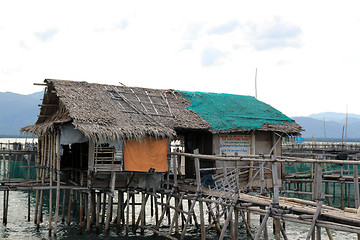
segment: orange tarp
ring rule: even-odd
[[[151,168],[155,169],[155,172],[164,172],[168,171],[167,153],[168,145],[168,139],[160,139],[148,138],[140,142],[136,140],[129,140],[124,143],[124,163],[125,171],[133,171],[148,172]]]

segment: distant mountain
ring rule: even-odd
[[[323,113],[313,114],[307,117],[292,117],[296,122],[302,126],[305,131],[301,133],[303,137],[308,138],[313,138],[311,137],[320,138],[324,138],[326,133],[326,138],[342,138],[345,130],[346,122],[346,114],[340,113],[327,112]],[[360,138],[360,115],[352,114],[348,114],[347,135],[347,139],[354,138]],[[343,136],[345,137],[345,131]]]
[[[9,92],[0,92],[0,135],[13,135],[15,136],[20,134],[20,129],[25,126],[31,125],[35,123],[37,119],[37,115],[39,114],[39,109],[38,104],[40,104],[43,96],[43,92],[39,92],[27,95],[18,94]]]
[[[309,117],[320,120],[331,121],[338,122],[344,124],[346,123],[346,114],[344,113],[326,112],[322,113],[312,114],[307,117]],[[349,112],[348,117],[348,123],[360,122],[360,115],[354,114],[350,114]]]

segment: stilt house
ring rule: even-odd
[[[33,126],[23,127],[22,131],[37,135],[39,139],[39,165],[60,169],[63,174],[61,178],[83,186],[87,185],[95,187],[108,177],[109,173],[116,174],[116,186],[149,187],[148,176],[160,180],[161,174],[168,171],[168,160],[167,153],[170,149],[170,141],[180,140],[182,151],[192,153],[194,149],[199,149],[200,154],[231,156],[268,153],[281,154],[281,144],[277,144],[283,136],[298,135],[302,129],[298,124],[277,110],[253,97],[225,94],[163,90],[89,83],[83,82],[48,79],[44,81],[46,86],[38,120]],[[185,177],[194,178],[194,166],[193,159],[184,159]],[[214,167],[214,162],[202,160],[201,167]]]

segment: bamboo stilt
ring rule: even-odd
[[[66,189],[63,189],[63,196],[62,211],[62,223],[66,222],[65,221],[65,216],[66,208],[65,210],[66,204]]]
[[[103,202],[102,210],[102,214],[101,223],[104,224],[105,222],[106,205],[106,197],[107,195],[104,191],[103,196],[103,200],[102,204]]]
[[[95,223],[96,225],[96,234],[99,234],[100,232],[100,219],[101,203],[101,192],[97,192],[99,193],[96,193],[97,198],[96,205],[96,221],[95,219],[96,223]]]
[[[57,146],[56,153],[56,163],[53,165],[56,165],[56,170],[57,176],[56,174],[57,180],[57,187],[56,202],[55,217],[54,236],[56,236],[57,232],[58,217],[59,213],[60,194],[60,162],[61,158],[60,151],[60,131],[59,129],[56,136],[56,140],[57,144],[54,146]]]
[[[125,236],[128,236],[129,230],[129,219],[130,215],[129,217],[130,205],[130,198],[129,187],[127,190],[127,199],[126,214],[126,229]]]
[[[68,210],[67,221],[67,225],[70,226],[71,220],[71,212],[73,197],[73,189],[70,189],[69,199],[68,206]]]
[[[117,216],[116,221],[117,219],[117,225],[116,223],[117,228],[116,232],[119,236],[120,232],[121,221],[123,216],[122,211],[123,213],[124,196],[122,191],[118,190],[118,201],[117,212]]]
[[[108,201],[107,210],[105,226],[105,235],[108,235],[109,233],[109,227],[111,216],[111,209],[113,202],[113,197],[115,185],[116,176],[116,172],[111,172],[110,187],[109,199]]]

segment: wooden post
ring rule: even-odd
[[[126,229],[125,236],[128,236],[129,230],[129,219],[130,215],[129,217],[130,202],[130,198],[129,187],[127,190],[127,198],[126,205],[127,203],[126,207],[127,211],[126,212]]]
[[[104,191],[103,196],[103,203],[102,201],[103,205],[102,207],[101,222],[102,224],[105,223],[105,219],[106,207],[106,197],[107,195]]]
[[[206,239],[205,224],[204,214],[203,209],[203,202],[201,201],[199,201],[200,214],[201,232],[201,239],[204,240]],[[195,167],[196,175],[197,187],[198,191],[201,191],[201,182],[200,167],[200,163],[199,158],[196,158],[194,159],[195,163]],[[194,152],[194,154],[199,154],[199,149],[195,149]],[[226,168],[225,169],[226,171]]]
[[[51,236],[52,228],[52,195],[53,177],[53,173],[54,151],[54,139],[51,135],[50,137],[50,148],[49,165],[50,181],[49,198],[49,236]]]
[[[109,231],[109,227],[111,215],[111,207],[113,203],[113,197],[115,185],[116,176],[116,172],[112,171],[111,173],[110,186],[110,190],[108,203],[107,208],[106,220],[105,227],[105,235],[108,235]]]
[[[121,220],[123,219],[123,213],[122,215],[123,211],[124,199],[123,191],[118,190],[118,198],[117,215],[117,231],[116,229],[118,236],[120,233]]]
[[[191,204],[190,208],[188,212],[188,216],[184,225],[183,228],[180,238],[180,240],[182,240],[185,238],[186,230],[190,220],[194,215],[194,208],[197,200],[201,193],[201,187],[200,170],[199,172],[200,166],[199,159],[197,158],[194,159],[195,163],[195,169],[198,169],[196,171],[197,189],[196,194]],[[205,239],[205,226],[201,226],[201,238],[204,239]],[[196,149],[194,150],[194,154],[198,154],[200,150]],[[169,200],[168,199],[167,204],[169,204]],[[157,231],[159,226],[159,224],[157,227]],[[204,222],[204,219],[201,220]],[[194,219],[195,220],[196,220],[195,216]],[[160,217],[160,221],[161,223],[161,219]]]
[[[273,161],[272,163],[272,167],[273,185],[273,201],[272,203],[275,208],[279,206],[279,191],[278,178],[277,167],[276,158],[273,154],[271,157]],[[275,233],[275,238],[276,240],[280,240],[280,220],[278,219],[274,219]]]
[[[39,198],[39,203],[37,219],[37,230],[39,230],[40,226],[40,222],[42,222],[42,210],[43,194],[43,190],[40,190]],[[41,151],[41,167],[45,167],[46,163],[45,164],[45,159],[46,155],[45,154],[47,150],[46,145],[47,147],[47,137],[42,137],[41,146],[42,144]],[[42,168],[38,170],[41,176],[41,181],[43,185],[45,180],[45,170],[46,169]]]
[[[174,185],[176,188],[178,184],[177,177],[177,166],[176,168],[177,162],[177,157],[179,157],[175,155],[172,159],[173,161],[173,165],[174,181]],[[175,221],[175,233],[178,234],[179,234],[178,217],[178,213],[177,209],[175,209],[173,219],[172,221]],[[176,196],[175,198],[175,207],[178,208],[179,208],[179,200]],[[171,234],[170,229],[169,231],[169,235]]]
[[[28,162],[27,171],[27,178],[30,182],[30,165],[31,155],[29,155],[31,154],[27,155],[27,164]],[[28,190],[28,215],[27,219],[29,223],[30,221],[30,190]]]
[[[270,206],[269,208],[263,219],[263,220],[255,236],[254,240],[259,240],[262,232],[266,227],[266,223],[269,217],[272,210]]]
[[[70,190],[69,198],[68,207],[68,212],[67,221],[67,225],[70,226],[71,220],[71,212],[73,197],[73,191],[75,190],[71,189]]]
[[[135,203],[136,205],[135,198],[135,193],[132,193],[132,231],[135,232]]]
[[[60,162],[61,158],[60,151],[60,130],[59,128],[57,132],[56,145],[56,163],[57,181],[57,188],[56,201],[55,220],[54,232],[54,236],[56,236],[57,232],[57,227],[59,211],[60,192]]]
[[[340,168],[340,179],[339,179],[341,183],[341,194],[340,199],[341,197],[340,201],[341,199],[341,208],[343,211],[345,207],[344,206],[344,190],[343,175],[343,166],[341,163]]]
[[[42,140],[39,136],[37,148],[36,163],[36,181],[37,185],[39,183],[40,175],[40,171],[39,167],[40,163],[41,155],[40,151],[41,147],[40,148]],[[38,212],[39,200],[39,190],[36,190],[35,207],[34,219],[34,223],[36,224]]]
[[[324,194],[322,194],[321,198],[319,198],[317,205],[316,211],[313,217],[311,226],[306,238],[306,240],[309,240],[312,235],[312,232],[313,234],[315,228],[316,222],[318,219],[321,213],[322,204],[323,202]]]
[[[158,220],[159,216],[158,209],[158,204],[157,197],[155,196],[156,192],[156,184],[154,184],[153,193],[155,197],[154,198],[155,210],[155,224],[157,225],[159,218]]]
[[[260,185],[261,195],[265,195],[266,194],[265,183],[264,166],[264,162],[261,162],[260,165]],[[267,225],[265,221],[264,230],[263,228],[264,234],[264,240],[268,240],[268,238]],[[264,220],[264,216],[260,215],[260,224],[262,224]],[[265,207],[261,207],[261,209],[265,209]]]
[[[63,189],[63,196],[62,211],[62,223],[66,222],[65,221],[65,212],[66,208],[65,210],[66,202],[66,189]]]
[[[250,155],[254,155],[255,153],[255,133],[253,130],[251,133],[251,140]],[[254,161],[250,161],[250,165],[249,172],[248,181],[250,181],[252,179],[253,175],[253,168],[252,168],[254,164]],[[252,184],[251,182],[248,188],[249,188],[250,191],[252,188]],[[248,214],[250,214],[249,212]]]
[[[96,226],[96,234],[99,234],[100,232],[100,219],[101,203],[101,192],[97,192],[96,195],[97,195],[96,208],[96,224],[95,222]]]
[[[233,204],[231,206],[228,211],[228,215],[223,226],[222,231],[220,235],[219,240],[222,240],[223,239],[225,235],[226,229],[232,217],[232,213],[234,209],[235,205],[236,199],[238,199],[238,194],[235,194],[234,198],[233,199]]]
[[[359,179],[358,172],[358,167],[357,165],[353,165],[353,169],[354,185],[355,201],[355,208],[359,208],[360,207],[359,200],[359,184],[358,177]]]
[[[142,202],[142,208],[140,212],[141,230],[141,235],[144,235],[145,220],[146,204],[145,196],[145,192],[141,192]],[[148,194],[147,198],[149,196]]]
[[[358,165],[353,165],[353,174],[354,182],[354,186],[355,200],[354,198],[355,204],[355,208],[359,209],[360,205],[359,200],[359,184],[358,177],[359,179],[358,172]],[[360,240],[360,234],[357,234],[358,240]],[[358,160],[357,158],[356,156],[356,160]]]

